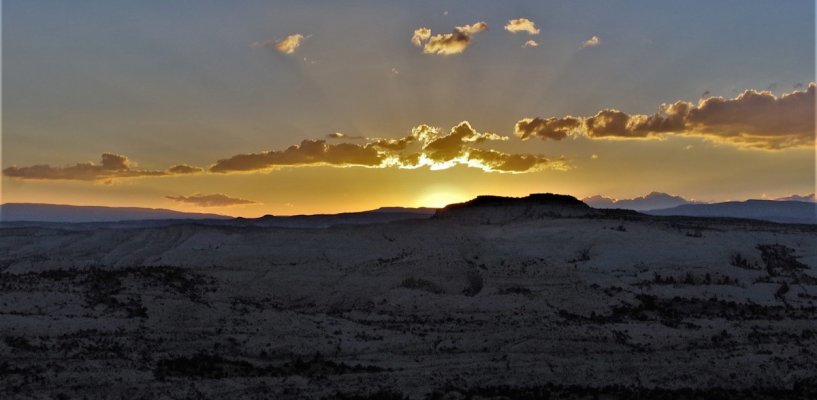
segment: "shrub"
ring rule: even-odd
[[[463,294],[467,296],[475,296],[483,289],[484,285],[484,280],[479,271],[473,269],[466,272],[466,278],[468,282],[468,286],[463,290]]]
[[[401,283],[400,287],[408,289],[421,290],[436,294],[441,294],[445,291],[437,285],[430,281],[420,278],[410,277],[406,277]]]
[[[581,249],[577,251],[575,256],[574,259],[567,261],[573,263],[589,261],[591,259],[590,255],[591,249],[591,247],[587,247]]]
[[[759,269],[757,266],[750,263],[749,260],[744,257],[738,252],[735,252],[730,255],[729,260],[730,265],[741,268],[746,269],[754,270]]]

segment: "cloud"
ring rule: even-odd
[[[456,31],[461,31],[470,35],[487,30],[489,26],[484,22],[477,22],[473,24],[455,28]]]
[[[372,144],[360,145],[345,143],[333,145],[327,144],[325,140],[304,140],[298,145],[294,145],[284,150],[276,151],[267,151],[259,153],[241,154],[226,159],[218,160],[209,170],[218,173],[240,171],[253,171],[285,166],[322,165],[345,166],[356,166],[375,167],[381,165],[383,161],[383,157]]]
[[[601,44],[601,41],[599,37],[594,35],[589,39],[583,42],[582,47],[583,48],[589,47],[593,47],[597,46]]]
[[[543,139],[560,140],[578,129],[583,123],[582,119],[576,117],[569,116],[557,118],[526,118],[521,120],[516,123],[515,130],[516,135],[525,140],[533,136]]]
[[[535,35],[539,34],[540,30],[536,27],[534,22],[528,19],[524,18],[515,19],[509,20],[504,29],[512,33],[522,32],[526,32],[531,35]]]
[[[44,180],[75,180],[90,181],[149,176],[163,176],[198,173],[203,171],[203,169],[186,165],[176,165],[164,170],[157,170],[137,169],[126,156],[109,153],[103,153],[99,165],[92,162],[79,163],[67,166],[52,166],[44,164],[22,167],[12,166],[4,169],[3,174],[9,177],[21,179]]]
[[[805,90],[777,96],[767,91],[747,90],[734,98],[711,97],[700,100],[695,104],[685,101],[661,105],[656,113],[649,115],[631,115],[615,109],[605,109],[590,117],[577,117],[571,116],[544,118],[524,118],[516,123],[515,132],[518,137],[525,139],[536,137],[546,140],[560,140],[570,135],[581,135],[591,138],[629,139],[636,138],[647,139],[678,135],[702,137],[711,141],[742,147],[773,150],[789,148],[814,146],[815,96],[815,83],[811,82]]]
[[[346,134],[339,132],[335,132],[326,135],[327,140],[328,139],[365,139],[365,137],[361,136],[350,136]]]
[[[367,142],[362,144],[343,143],[329,144],[322,140],[305,140],[284,150],[274,150],[257,153],[243,154],[220,160],[210,167],[210,172],[219,173],[259,171],[287,167],[314,166],[389,168],[414,169],[424,167],[434,170],[440,170],[459,165],[482,169],[487,172],[502,172],[515,173],[530,172],[545,169],[567,169],[566,161],[562,159],[554,160],[541,155],[525,154],[511,154],[480,146],[490,142],[505,141],[507,137],[488,132],[477,132],[466,120],[455,126],[447,133],[442,133],[439,128],[426,125],[419,125],[413,128],[408,136],[396,139],[386,138],[363,138]]]
[[[415,30],[411,39],[412,43],[418,47],[423,47],[423,52],[427,54],[435,54],[450,55],[462,53],[471,43],[473,35],[488,29],[488,25],[484,22],[477,22],[473,24],[455,27],[452,33],[432,35],[430,28],[419,28]]]
[[[536,171],[547,169],[566,170],[566,165],[561,161],[553,161],[543,156],[528,154],[508,154],[493,150],[470,149],[467,154],[468,165],[474,167],[480,168],[486,171],[516,173],[520,173]]]
[[[423,147],[424,154],[430,159],[434,161],[443,162],[462,156],[465,152],[467,143],[479,143],[490,140],[506,140],[508,139],[492,133],[480,133],[473,129],[468,122],[465,121],[452,128],[450,134],[443,136],[438,136],[436,131],[423,133],[424,137],[434,138],[432,140],[428,140]],[[422,129],[432,129],[423,124]]]
[[[537,47],[540,45],[534,40],[527,40],[522,46],[523,48],[532,47]]]
[[[253,44],[253,47],[258,47],[273,48],[282,53],[287,54],[293,54],[300,46],[302,41],[307,38],[304,35],[296,33],[288,36],[280,40],[269,40],[262,42],[257,42]]]
[[[212,194],[207,195],[201,194],[197,194],[190,196],[164,196],[167,198],[178,202],[191,204],[202,207],[221,207],[252,204],[257,204],[257,202],[239,198],[234,198],[220,193]]]
[[[185,164],[176,165],[168,169],[167,172],[174,174],[189,174],[203,172],[202,168],[190,166]]]
[[[412,44],[418,47],[422,46],[422,43],[427,40],[431,37],[431,29],[422,27],[415,30],[413,35],[411,39]]]

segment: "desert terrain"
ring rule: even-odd
[[[427,218],[368,224],[342,224],[324,228],[280,228],[261,224],[190,221],[144,225],[67,224],[3,225],[0,235],[0,398],[273,398],[277,399],[382,398],[816,398],[817,390],[817,227],[737,219],[653,216],[622,210],[596,210],[568,196],[535,195],[520,199],[484,197],[448,207]]]

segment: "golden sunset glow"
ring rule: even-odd
[[[231,29],[217,30],[226,5],[192,7],[172,18],[155,7],[134,5],[119,9],[90,5],[60,5],[51,10],[33,3],[13,2],[6,9],[4,43],[2,201],[155,207],[246,216],[350,211],[397,205],[442,206],[481,194],[514,195],[547,192],[629,198],[656,191],[709,201],[813,194],[815,178],[813,21],[801,10],[771,12],[756,4],[742,16],[743,24],[722,23],[734,10],[718,5],[702,20],[685,8],[674,9],[673,29],[689,33],[682,41],[660,24],[668,10],[595,4],[591,15],[617,15],[617,20],[588,18],[585,6],[566,9],[543,3],[527,6],[520,16],[512,7],[490,2],[416,11],[413,5],[372,4],[364,8],[328,4],[320,11],[299,3],[243,4],[229,10],[236,22]],[[129,21],[135,29],[114,30],[117,21]],[[583,21],[558,26],[544,21]],[[35,28],[46,23],[50,33]]]
[[[450,204],[462,202],[468,200],[470,197],[459,193],[453,188],[442,186],[438,188],[431,188],[425,191],[426,193],[419,197],[419,199],[414,205],[418,207],[425,207],[440,208]]]

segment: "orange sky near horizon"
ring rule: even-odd
[[[592,1],[559,4],[519,1],[430,4],[362,2],[347,5],[302,2],[167,4],[92,1],[75,4],[10,0],[3,7],[3,116],[0,202],[149,207],[249,217],[358,211],[386,206],[437,207],[485,194],[515,196],[546,192],[624,199],[656,191],[707,202],[802,195],[816,192],[814,2],[691,2],[684,4],[614,4]]]

